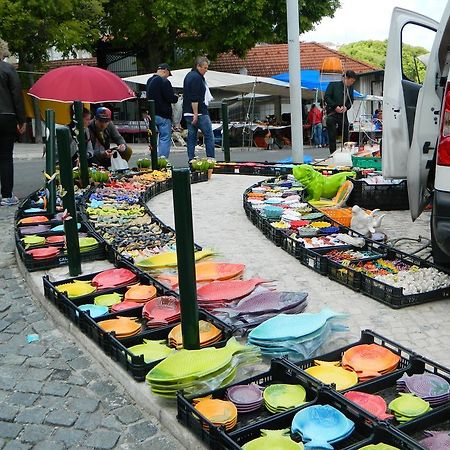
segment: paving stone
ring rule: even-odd
[[[68,385],[57,381],[49,381],[43,386],[42,391],[44,394],[48,394],[56,396],[64,397],[66,395],[70,388]]]
[[[0,313],[2,313],[8,310],[11,306],[12,305],[5,302],[0,302]]]
[[[143,449],[168,450],[182,450],[186,448],[173,437],[171,436],[166,436],[158,435],[143,443]],[[136,447],[134,450],[138,450]]]
[[[7,403],[25,406],[30,406],[35,402],[38,397],[38,395],[29,393],[15,392],[7,399]]]
[[[158,432],[158,428],[147,421],[144,422],[136,423],[128,427],[128,433],[135,441],[140,442],[144,441],[149,438],[153,436]]]
[[[55,370],[54,370],[51,376],[50,380],[58,380],[63,381],[68,380],[71,375],[71,371],[66,369],[66,370],[57,369]]]
[[[141,419],[142,419],[142,415],[141,411],[137,408],[131,405],[128,405],[117,409],[112,413],[117,417],[119,421],[125,424],[128,424],[133,423]]]
[[[52,373],[53,371],[52,369],[36,368],[31,368],[27,373],[27,378],[32,380],[43,381],[47,379]]]
[[[54,363],[53,365],[54,360],[42,356],[40,357],[29,357],[24,364],[25,365],[30,367],[39,368],[50,368],[54,369]]]
[[[3,450],[27,450],[31,449],[31,446],[27,444],[22,443],[15,440],[14,441],[10,441],[4,446]]]
[[[95,411],[98,407],[99,403],[99,400],[94,399],[90,398],[73,398],[69,403],[69,407],[70,409],[80,413],[91,413]]]
[[[38,443],[38,444],[34,446],[33,450],[62,450],[66,449],[64,444],[53,441],[43,441]]]
[[[43,382],[41,382],[34,380],[21,380],[16,384],[15,389],[16,390],[22,392],[37,393],[41,392],[40,391],[43,386]]]
[[[85,386],[87,383],[86,379],[80,375],[72,373],[68,379],[67,380],[68,383],[71,384],[78,386]]]
[[[4,328],[4,332],[9,333],[17,334],[21,333],[28,327],[28,323],[23,321],[16,321],[11,324],[5,329]]]
[[[35,343],[29,345],[22,348],[19,353],[22,355],[31,356],[41,356],[45,353],[46,349],[42,346]]]
[[[64,410],[54,410],[48,414],[45,421],[50,424],[57,425],[69,426],[73,425],[78,417],[78,415],[70,411]]]
[[[101,421],[101,425],[106,428],[108,428],[120,431],[123,429],[123,424],[113,415],[108,415]]]
[[[69,397],[82,398],[87,396],[88,395],[87,391],[88,392],[84,387],[76,386],[71,386],[69,391],[67,395]],[[69,382],[68,383],[70,386]]]
[[[102,419],[101,415],[97,413],[85,413],[80,415],[78,419],[74,425],[75,428],[87,431],[92,431],[98,428],[101,423],[105,428],[110,428],[104,423],[102,424]]]
[[[16,418],[16,422],[36,424],[40,424],[43,423],[45,416],[49,413],[48,409],[41,407],[35,407],[31,408],[28,408],[19,413]]]
[[[100,449],[109,449],[114,448],[117,442],[120,437],[120,433],[110,430],[100,430],[95,431],[89,435],[85,442],[86,445],[92,447]]]
[[[16,438],[18,434],[19,434],[23,427],[23,425],[22,424],[12,423],[1,421],[0,422],[0,438],[9,439],[7,438],[12,439]]]
[[[92,363],[91,362],[88,358],[84,356],[80,356],[68,362],[69,366],[73,368],[74,369],[85,369],[90,367]]]
[[[10,421],[12,422],[18,413],[19,412],[19,408],[5,404],[3,404],[0,408],[0,420],[6,421]]]
[[[42,321],[38,321],[32,324],[32,328],[34,329],[36,333],[44,333],[51,330],[51,325],[49,321],[47,320],[40,320]]]
[[[59,428],[52,437],[55,441],[61,441],[67,445],[72,446],[83,441],[86,434],[85,432],[80,430],[75,429],[71,429]]]
[[[50,395],[42,395],[36,400],[35,405],[38,406],[36,405],[42,406],[49,409],[50,410],[60,409],[64,407],[66,403],[66,398]]]
[[[15,385],[17,380],[11,378],[1,377],[0,378],[0,389],[13,389]],[[1,368],[4,369],[4,368],[5,367]]]
[[[24,429],[20,436],[21,441],[28,442],[36,444],[47,439],[56,428],[46,425],[29,424],[24,426]]]
[[[6,364],[19,365],[23,364],[27,359],[27,357],[26,356],[11,354],[5,354],[2,360],[2,364]]]
[[[10,323],[4,320],[0,320],[0,332],[4,332],[2,331],[4,330],[8,327]]]
[[[107,395],[115,393],[117,391],[117,387],[116,386],[111,384],[105,383],[102,381],[96,381],[90,384],[89,383],[90,390],[91,389],[101,397],[107,396]]]

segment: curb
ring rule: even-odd
[[[115,383],[119,384],[140,408],[146,413],[156,418],[163,427],[182,445],[189,450],[197,450],[206,449],[205,445],[177,421],[174,405],[157,398],[151,394],[145,383],[139,383],[133,380],[130,375],[125,370],[106,354],[93,342],[85,335],[70,321],[57,310],[44,296],[33,281],[30,273],[28,272],[20,259],[16,248],[15,257],[17,267],[31,292],[33,297],[61,330],[68,332],[78,345],[103,367],[108,375],[113,378]]]

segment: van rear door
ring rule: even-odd
[[[406,25],[411,24],[435,30],[439,24],[434,20],[417,13],[400,8],[394,8],[392,15],[387,49],[383,93],[383,149],[382,158],[383,176],[387,178],[407,178],[407,164],[409,151],[412,140],[414,122],[418,95],[421,85],[409,80],[403,73],[402,48],[403,44],[402,37],[403,31]]]

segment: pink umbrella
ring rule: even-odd
[[[81,65],[76,66],[67,66],[51,70],[40,78],[30,89],[29,94],[42,100],[47,100],[68,103],[79,100],[85,103],[95,103],[118,102],[135,98],[135,93],[117,76],[111,72],[100,68]]]

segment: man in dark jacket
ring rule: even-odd
[[[212,98],[211,94],[204,78],[209,66],[209,60],[205,57],[197,57],[194,68],[186,75],[183,85],[183,115],[186,121],[188,127],[187,148],[189,161],[195,158],[195,148],[197,141],[197,135],[199,128],[203,134],[207,157],[214,158],[215,154],[214,143],[214,138],[211,121],[208,112],[208,105]]]
[[[128,162],[132,154],[132,151],[111,120],[112,116],[111,110],[105,107],[101,107],[96,110],[95,117],[88,125],[89,138],[92,144],[93,152],[94,153],[92,162],[107,168],[111,166],[111,158],[113,155],[113,150],[110,149],[111,142],[117,145],[117,150],[122,158]]]
[[[170,152],[172,131],[172,103],[177,103],[179,97],[174,94],[173,88],[170,82],[167,78],[171,76],[170,67],[164,63],[158,66],[156,74],[147,81],[146,91],[148,100],[155,100],[155,119],[159,134],[158,155],[168,158]]]
[[[16,133],[17,130],[21,134],[25,131],[26,123],[25,110],[23,100],[20,80],[16,71],[13,66],[3,61],[4,57],[9,56],[8,45],[0,39],[0,173],[1,195],[1,206],[12,206],[18,204],[18,199],[13,194],[14,175],[13,162],[13,150]]]
[[[347,114],[347,110],[351,108],[354,98],[354,93],[353,84],[355,83],[357,76],[353,70],[348,70],[344,73],[342,81],[330,82],[326,90],[324,99],[327,107],[327,118],[326,123],[329,142],[330,154],[336,150],[336,136],[337,132],[343,135],[343,143],[348,141],[348,128],[349,126]]]

